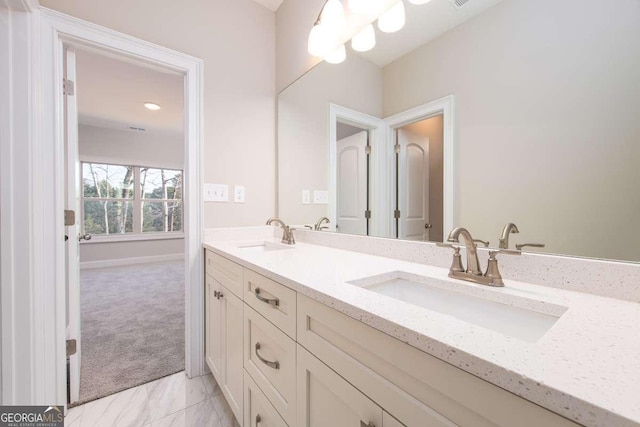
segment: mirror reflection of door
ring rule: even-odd
[[[367,152],[368,140],[368,131],[338,122],[337,155],[337,217],[336,232],[361,235],[368,235],[368,156]]]
[[[425,241],[442,241],[443,233],[443,116],[439,115],[415,122],[396,129],[396,213],[396,237],[403,239]]]

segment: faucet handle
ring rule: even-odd
[[[304,225],[304,227],[310,230],[313,230],[314,229],[313,226],[309,225]]]
[[[506,249],[494,249],[496,250],[491,250],[489,251],[489,255],[490,259],[496,259],[496,256],[499,254],[512,255],[516,255],[517,256],[522,254],[522,250]]]
[[[517,250],[521,250],[525,247],[531,247],[540,248],[544,248],[546,245],[542,243],[524,243],[522,244],[516,244],[516,248]]]
[[[480,239],[473,239],[473,242],[478,243],[484,244],[482,245],[486,248],[488,248],[490,244],[490,242],[489,241],[485,241]]]

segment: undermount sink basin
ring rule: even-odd
[[[357,279],[349,283],[392,298],[433,311],[452,316],[462,321],[529,342],[537,342],[557,321],[568,308],[540,301],[507,294],[489,289],[480,289],[435,278],[402,272],[394,272],[387,274]],[[464,287],[470,288],[464,291]]]
[[[243,250],[243,251],[259,253],[273,251],[284,250],[288,250],[293,248],[293,246],[274,242],[266,241],[260,242],[253,242],[244,244],[237,246],[238,248]]]

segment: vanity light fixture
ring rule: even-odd
[[[336,34],[340,34],[345,29],[346,21],[344,7],[340,0],[327,0],[321,14],[321,24]]]
[[[382,0],[348,0],[349,9],[354,13],[361,14],[377,14],[380,10],[382,4]]]
[[[365,52],[371,50],[376,44],[375,32],[372,24],[369,24],[353,37],[351,43],[351,47],[356,51],[361,52]]]
[[[151,102],[145,102],[144,105],[144,107],[150,110],[156,111],[161,109],[159,108],[161,108],[159,104]]]
[[[343,44],[324,57],[324,60],[329,63],[334,64],[338,64],[343,62],[346,58],[346,52],[345,45]]]
[[[328,62],[334,64],[343,62],[346,57],[346,50],[341,37],[346,25],[344,6],[341,0],[326,0],[320,13],[309,35],[308,42],[308,52],[313,56],[322,58]],[[378,28],[385,33],[393,33],[404,27],[406,19],[403,0],[399,0],[378,17]],[[376,44],[376,36],[372,25],[368,24],[357,33],[352,39],[351,46],[355,51],[362,52],[370,51]],[[350,10],[354,13],[369,14],[375,16],[381,13],[382,0],[347,0]],[[419,5],[427,3],[431,0],[408,0],[413,4]]]
[[[382,31],[386,33],[391,33],[399,31],[405,24],[405,12],[404,3],[401,1],[398,2],[378,18],[378,28]]]

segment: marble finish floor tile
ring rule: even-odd
[[[201,377],[190,379],[187,378],[183,371],[181,372],[146,384],[148,395],[148,399],[150,414],[150,420],[154,422],[188,407],[206,400],[209,398],[205,384]]]
[[[82,410],[80,427],[142,427],[149,423],[149,410],[147,390],[145,384],[86,404]]]
[[[204,383],[206,389],[209,396],[212,397],[222,392],[217,382],[211,373],[208,374],[201,377],[201,378]]]
[[[158,380],[70,409],[65,420],[65,427],[240,427],[235,419],[232,411],[214,378],[210,374],[189,380],[183,372]]]
[[[235,427],[240,425],[236,420],[232,410],[223,394],[218,394],[212,398],[213,404],[217,413],[220,418],[221,424],[222,427]]]
[[[84,410],[84,405],[82,406],[76,407],[69,409],[65,418],[64,423],[65,427],[81,427],[81,417]]]

